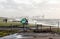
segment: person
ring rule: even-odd
[[[28,20],[26,18],[26,25],[28,25]]]
[[[2,20],[7,23],[7,19]]]

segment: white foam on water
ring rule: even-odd
[[[23,38],[22,35],[18,35],[18,36],[15,37],[17,38]]]
[[[31,36],[26,36],[18,35],[14,38],[34,38]]]

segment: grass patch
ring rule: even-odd
[[[16,30],[12,30],[14,31],[9,30],[3,31],[5,30],[1,31],[0,29],[0,37],[6,36],[12,34],[16,33],[18,31]]]
[[[18,22],[6,22],[8,23],[4,22],[0,22],[0,26],[9,26],[13,25],[11,26],[15,25],[20,26],[22,24]]]
[[[13,25],[19,26],[23,26],[22,23],[18,22],[6,22],[8,23],[4,22],[0,22],[0,26],[15,26]],[[33,24],[27,24],[29,25],[25,25],[28,26],[36,26]]]

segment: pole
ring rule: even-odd
[[[23,32],[25,32],[25,28],[24,30],[25,26],[23,23]]]
[[[12,30],[12,23],[11,25],[11,32]]]
[[[41,33],[42,31],[42,24],[40,25],[41,27]]]
[[[38,31],[38,24],[36,28]]]
[[[50,33],[51,31],[51,25],[50,27]]]
[[[59,22],[58,20],[58,25],[57,32],[59,32]]]

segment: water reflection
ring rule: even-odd
[[[30,36],[26,36],[22,35],[16,33],[16,34],[11,35],[0,38],[1,39],[29,39],[30,37],[30,39],[34,37]]]
[[[25,34],[21,33],[23,34],[16,33],[16,34],[11,35],[0,38],[1,39],[47,39],[51,37],[52,38],[56,39],[60,39],[60,35],[58,34],[45,33],[23,33]]]

